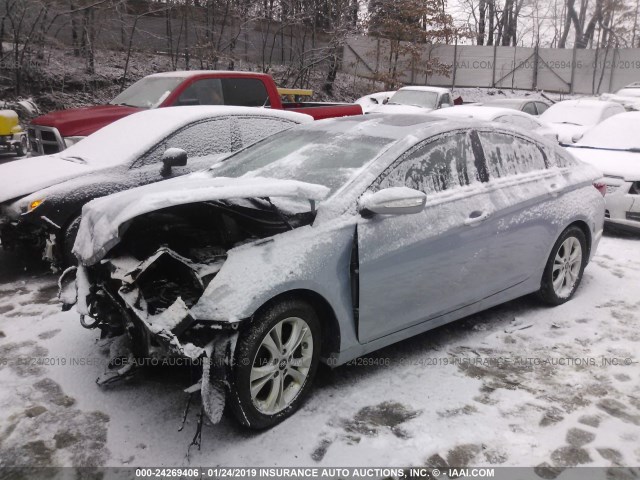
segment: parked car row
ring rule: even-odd
[[[112,340],[116,356],[181,357],[204,365],[199,388],[206,414],[216,423],[226,402],[240,423],[251,428],[267,428],[292,415],[309,394],[318,364],[337,365],[476,312],[531,293],[552,306],[570,301],[601,238],[604,221],[640,222],[636,201],[640,178],[630,166],[639,151],[629,133],[640,124],[640,114],[615,114],[588,130],[575,145],[564,149],[543,118],[563,103],[556,104],[537,117],[523,111],[526,105],[454,106],[449,92],[412,87],[399,90],[365,115],[342,109],[334,111],[336,117],[317,121],[305,114],[264,108],[209,106],[154,108],[126,116],[56,154],[13,162],[0,196],[0,219],[3,247],[31,242],[60,263],[75,264],[61,275],[61,296],[65,309],[75,305],[83,325]],[[135,361],[123,367],[119,360],[97,382],[108,384],[132,373]]]

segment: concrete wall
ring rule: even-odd
[[[538,89],[547,91],[592,94],[614,91],[634,81],[640,81],[640,49],[580,50],[542,48],[498,47],[457,45],[425,45],[421,53],[421,60],[413,64],[408,58],[401,58],[397,66],[398,78],[405,84],[427,84],[437,86],[476,87],[494,87],[525,89]],[[361,76],[371,78],[377,73],[388,73],[390,45],[387,40],[362,36],[351,38],[344,50],[343,70]],[[425,74],[424,66],[430,59],[436,59],[449,66],[449,74]]]

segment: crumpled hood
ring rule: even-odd
[[[116,105],[104,105],[102,106],[86,107],[57,111],[35,118],[31,123],[35,125],[47,126],[57,128],[60,133],[63,137],[72,136],[88,136],[104,126],[122,118],[142,110],[139,108]]]
[[[199,172],[194,174],[136,188],[93,200],[84,206],[80,225],[73,252],[84,265],[92,265],[102,259],[111,248],[118,244],[128,225],[129,221],[141,215],[172,206],[208,201],[227,199],[271,197],[294,197],[320,201],[328,195],[330,189],[324,186],[297,181],[257,177],[230,178],[222,177],[212,177],[206,172]]]
[[[46,156],[30,157],[10,162],[0,165],[0,203],[21,197],[61,182],[85,174],[94,168],[84,164],[63,160],[56,155]]]
[[[569,147],[567,150],[574,156],[580,160],[597,168],[607,176],[615,176],[624,178],[627,181],[640,181],[640,153],[599,149]]]

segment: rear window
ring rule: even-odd
[[[526,173],[538,170],[543,170],[546,168],[544,155],[537,145],[525,139],[504,133],[498,132],[478,132],[481,141],[489,173],[492,178],[500,178],[508,176]]]
[[[264,83],[260,79],[244,78],[230,78],[226,79],[222,79],[222,87],[225,105],[245,106],[254,107],[260,107],[268,105],[269,97]]]

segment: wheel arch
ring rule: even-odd
[[[584,233],[587,245],[586,244],[587,250],[586,254],[587,262],[591,257],[592,237],[592,233],[590,228],[586,221],[582,220],[576,220],[569,224],[563,231],[563,232],[567,229],[573,226],[577,227]]]
[[[253,315],[250,323],[265,310],[269,308],[273,304],[290,299],[299,299],[309,303],[319,316],[322,332],[321,343],[322,341],[321,357],[326,358],[333,352],[339,352],[340,348],[340,329],[339,322],[333,308],[324,296],[313,290],[300,288],[302,289],[295,289],[280,293],[260,306]]]

